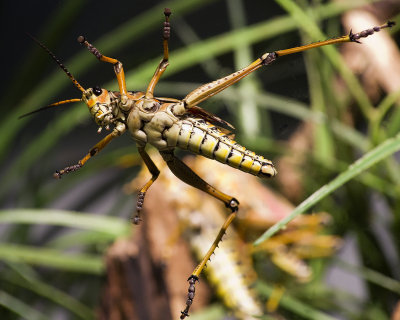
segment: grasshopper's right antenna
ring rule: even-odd
[[[77,98],[75,99],[70,99],[57,102],[51,104],[40,108],[27,113],[22,115],[17,118],[20,119],[25,117],[33,114],[59,105],[70,103],[83,101],[81,100],[83,99]]]
[[[82,92],[85,92],[85,90],[73,76],[63,64],[55,55],[55,54],[42,43],[37,39],[28,33],[27,34],[28,36],[47,52],[52,58],[61,68],[67,75],[71,80],[75,86],[76,87]],[[70,99],[56,102],[46,106],[27,113],[20,116],[19,119],[44,110],[57,106],[64,104],[83,101],[82,100],[82,99],[77,98],[75,99]]]

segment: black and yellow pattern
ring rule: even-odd
[[[189,118],[176,122],[171,128],[164,131],[163,138],[166,139],[169,147],[178,147],[182,149],[189,150],[197,154],[202,155],[208,158],[213,159],[245,172],[257,176],[266,178],[275,176],[277,172],[272,162],[240,145],[231,139],[216,126],[209,123],[202,119]]]

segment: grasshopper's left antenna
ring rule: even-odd
[[[85,90],[73,76],[61,62],[55,55],[55,54],[36,38],[29,34],[28,35],[28,36],[47,52],[52,58],[61,68],[67,75],[71,80],[76,87],[82,92],[86,91]]]

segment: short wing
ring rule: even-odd
[[[221,131],[227,134],[230,134],[232,130],[235,130],[235,127],[226,121],[207,111],[197,106],[195,106],[187,110],[187,113],[192,115],[203,119],[206,121],[219,127]]]
[[[230,131],[235,130],[235,127],[226,121],[207,111],[197,106],[194,106],[187,110],[185,114],[187,116],[193,116],[204,120],[218,127],[220,131],[224,133],[228,136],[233,139],[235,134]],[[175,103],[180,102],[180,100],[172,98],[160,97],[155,98],[163,103]]]

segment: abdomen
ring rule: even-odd
[[[215,126],[206,122],[202,119],[193,119],[189,118],[187,119],[178,121],[170,128],[163,132],[163,138],[167,141],[168,147],[178,147],[182,149],[189,150],[195,153],[220,162],[248,173],[261,177],[270,177],[275,176],[277,172],[272,162],[240,145],[233,140],[229,138]]]

